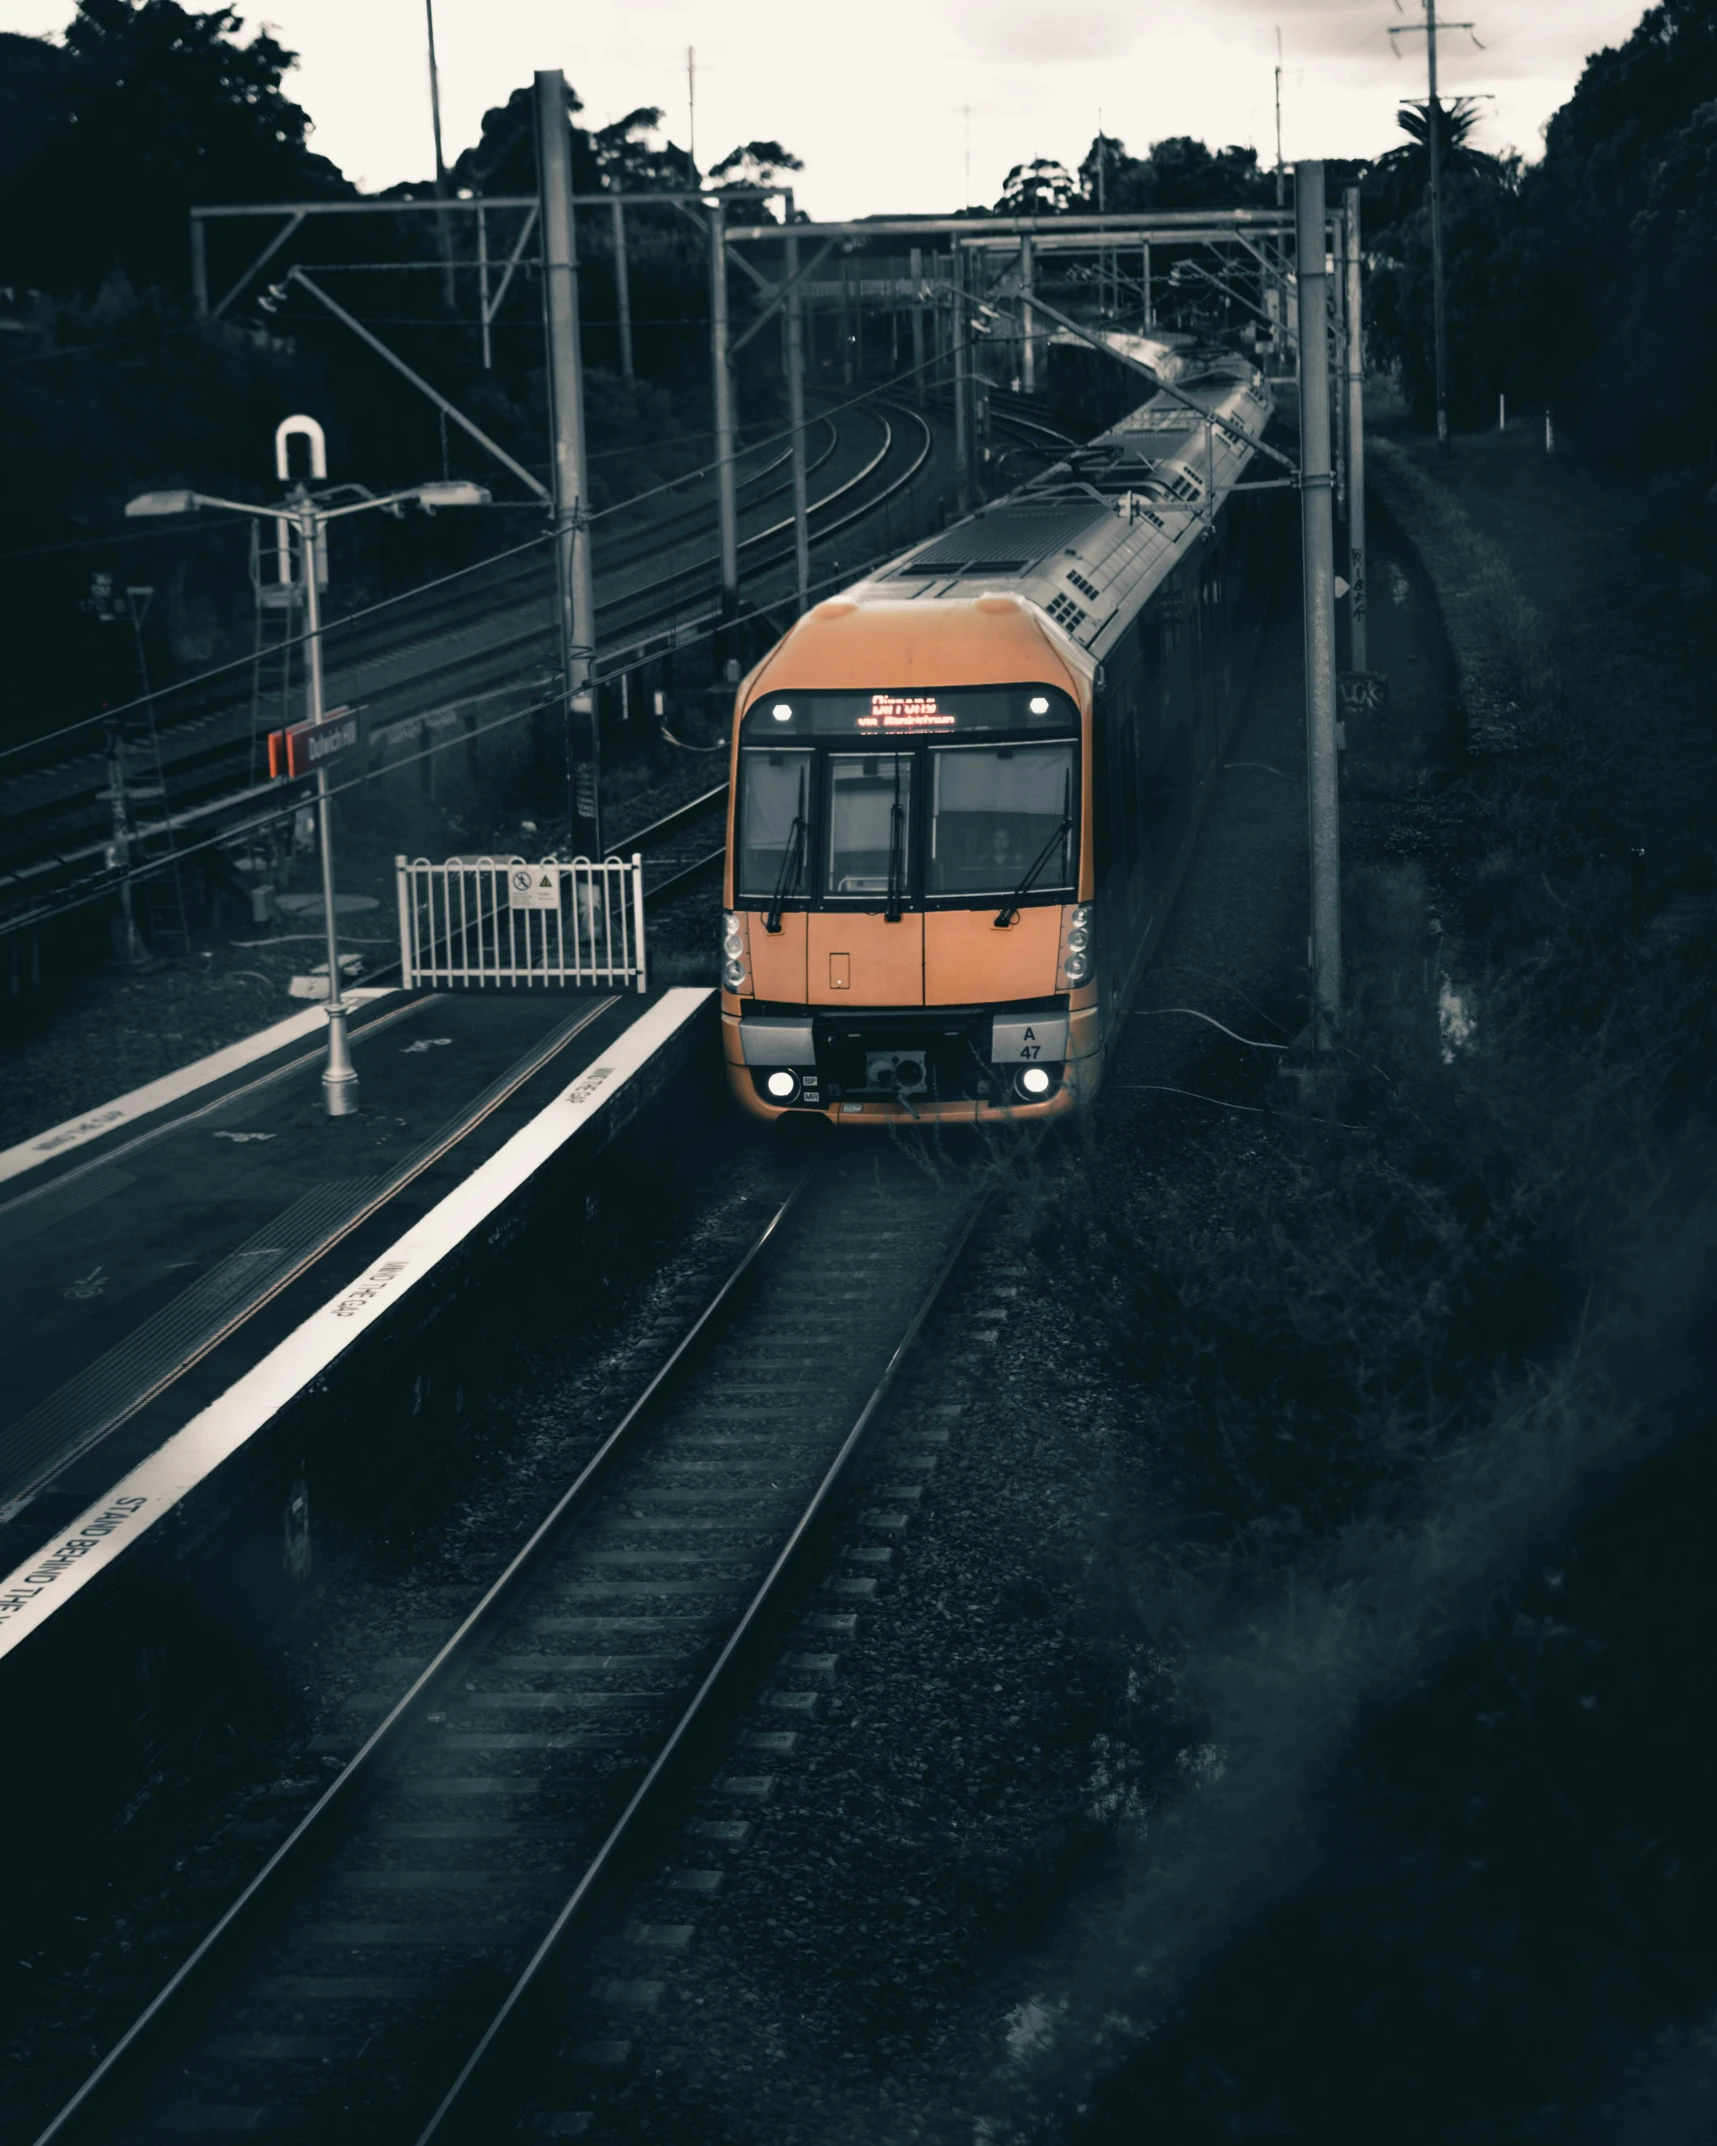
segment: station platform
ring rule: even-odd
[[[421,1298],[439,1268],[485,1230],[570,1143],[600,1141],[701,1049],[714,1054],[713,993],[676,987],[663,991],[455,995],[395,990],[355,994],[351,1030],[362,1108],[348,1119],[326,1117],[320,1087],[326,1020],[319,1007],[0,1155],[0,1298],[9,1309],[0,1343],[0,1657],[7,1653],[343,1357],[410,1292]]]

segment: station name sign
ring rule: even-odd
[[[343,707],[328,714],[320,722],[305,722],[268,735],[269,775],[273,778],[309,775],[360,744],[361,732],[358,710]]]

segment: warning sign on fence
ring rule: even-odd
[[[558,911],[560,904],[559,882],[560,874],[558,865],[515,865],[509,869],[509,904],[512,910],[535,910]]]

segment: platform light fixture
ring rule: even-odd
[[[318,506],[301,487],[292,499],[275,506],[233,501],[187,489],[143,493],[126,502],[126,518],[174,515],[208,508],[297,525],[300,557],[304,565],[306,726],[323,724],[325,718],[318,574],[311,563],[319,556],[327,522],[378,507],[398,514],[404,505],[414,503],[430,514],[441,508],[487,505],[492,497],[487,488],[466,480],[436,480],[380,497],[368,497],[334,507]],[[316,766],[322,884],[329,982],[326,1009],[329,1027],[328,1059],[322,1078],[325,1109],[331,1118],[353,1114],[358,1108],[358,1076],[351,1057],[346,1005],[343,999],[333,872],[331,807],[326,765]]]

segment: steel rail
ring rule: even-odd
[[[807,508],[807,522],[824,507],[832,505],[871,477],[893,450],[893,428],[879,408],[870,412],[882,426],[883,436],[881,446],[853,477]],[[709,572],[707,563],[692,569],[680,569],[611,601],[610,609],[655,597],[697,574],[701,577]],[[789,518],[741,540],[738,547],[740,554],[794,526]],[[820,538],[828,534],[826,529],[815,533]]]
[[[669,1357],[495,1580],[344,1767],[234,1899],[165,1984],[36,2138],[34,2146],[61,2141],[190,1984],[329,1813],[344,1804],[355,1781],[369,1778],[370,1762],[480,1634],[485,1637],[499,1607],[512,1599],[516,1587],[564,1525],[587,1505],[652,1403],[685,1366],[714,1320],[727,1305],[824,1165],[807,1168]]]
[[[919,1304],[865,1403],[769,1570],[649,1768],[435,2112],[418,2137],[417,2146],[429,2146],[472,2083],[541,1974],[581,1916],[591,1908],[625,1852],[636,1852],[644,1825],[745,1662],[746,1650],[792,1579],[846,1479],[855,1458],[897,1382],[900,1369],[941,1300],[985,1212],[988,1202],[979,1200],[967,1215],[945,1260]]]
[[[729,785],[724,781],[631,835],[610,845],[616,851],[623,852],[642,847],[704,811],[727,796]]]
[[[86,842],[76,847],[58,851],[28,863],[0,869],[0,882],[8,880],[17,885],[46,873],[73,868],[104,853],[107,846],[105,838]],[[911,481],[922,466],[933,446],[933,439],[926,425],[925,447],[904,476],[886,488],[855,514],[850,512],[833,523],[813,531],[813,541],[820,542],[883,502]],[[242,793],[228,793],[200,801],[166,823],[149,823],[137,829],[135,839],[141,841],[168,831],[190,813],[199,818],[230,809],[234,803],[258,793],[254,788]],[[813,503],[809,511],[813,515],[836,503],[872,474],[890,451],[891,430],[884,419],[885,439],[883,447],[858,474]],[[643,598],[677,586],[697,574],[699,569],[681,571],[610,602],[630,606]],[[229,711],[211,710],[201,712],[185,724],[169,726],[181,735],[200,724],[219,723]],[[776,523],[742,542],[742,548],[779,534],[792,526],[791,521]],[[475,656],[462,655],[439,667],[443,670],[456,668],[463,663],[482,660],[491,651],[479,651]],[[213,747],[212,753],[237,752],[241,745],[248,751],[250,741],[246,738]],[[109,882],[92,888],[81,900],[96,900],[109,890]],[[21,928],[33,920],[25,915],[14,923],[0,920],[0,929]],[[39,780],[53,771],[47,768],[34,775],[11,778],[14,782]],[[526,610],[531,600],[522,596],[518,602],[505,606],[505,610]],[[474,590],[462,600],[475,606],[481,602],[484,592]],[[386,659],[387,649],[382,649],[357,660],[377,661]],[[835,450],[838,440],[833,440],[815,465],[820,466]],[[398,638],[402,645],[410,646],[410,630],[402,625]],[[63,800],[64,806],[76,806],[81,794],[75,791]],[[491,604],[481,615],[491,619],[499,615]],[[765,568],[780,563],[777,556],[758,563]],[[674,608],[677,624],[692,623],[679,618],[677,604]],[[3,791],[0,791],[0,810],[3,810]],[[409,721],[415,718],[405,716],[400,721]],[[146,870],[159,869],[152,863]],[[142,871],[132,876],[145,876]]]

